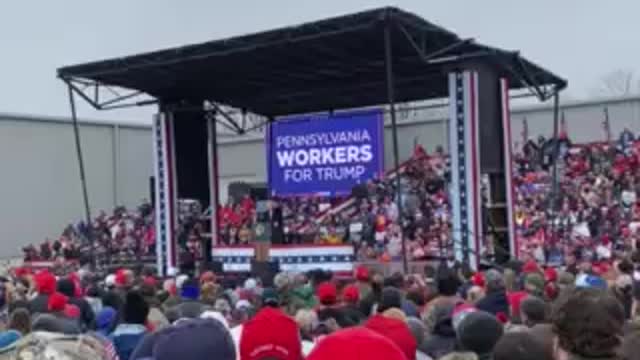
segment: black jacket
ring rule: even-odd
[[[29,309],[31,314],[46,313],[48,313],[48,303],[49,295],[47,294],[40,294],[30,301],[29,305]]]
[[[475,305],[480,310],[487,312],[494,315],[501,313],[508,317],[510,316],[510,308],[506,293],[505,291],[499,291],[497,292],[489,293]]]

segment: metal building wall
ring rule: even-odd
[[[31,243],[37,244],[48,237],[54,238],[59,236],[65,225],[84,218],[84,213],[74,139],[71,123],[66,119],[48,118],[0,113],[0,242],[0,259],[20,255],[20,248]],[[117,204],[135,206],[144,198],[148,198],[148,185],[151,172],[151,134],[148,127],[126,126],[83,122],[80,127],[90,201],[93,215],[102,210],[110,211]]]

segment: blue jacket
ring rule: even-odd
[[[128,360],[137,346],[146,334],[147,330],[144,325],[136,324],[119,324],[110,337],[120,360]]]

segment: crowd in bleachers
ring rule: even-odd
[[[409,239],[407,252],[410,257],[417,260],[439,254],[440,249],[450,247],[449,238],[450,227],[446,183],[447,159],[441,148],[431,154],[427,154],[422,147],[417,147],[412,157],[402,166],[401,171],[391,173],[386,178],[372,180],[351,196],[332,198],[310,196],[274,199],[270,202],[281,211],[283,222],[283,242],[289,244],[309,243],[316,244],[354,244],[359,260],[391,260],[401,257],[401,232]],[[255,235],[252,231],[257,220],[255,202],[246,195],[239,203],[220,206],[221,242],[229,245],[250,243]],[[396,175],[400,177],[404,223],[400,224],[400,213],[397,203]]]
[[[23,248],[24,258],[27,261],[79,260],[86,259],[91,255],[90,246],[90,235],[94,240],[93,256],[100,256],[104,258],[121,258],[134,257],[147,254],[155,253],[155,229],[153,225],[153,211],[150,203],[145,202],[134,210],[129,210],[124,207],[118,207],[110,214],[102,211],[94,218],[90,229],[83,220],[67,226],[59,238],[55,239],[48,239],[38,245],[29,245]]]
[[[577,145],[573,145],[566,134],[562,134],[558,143],[557,182],[554,186],[554,168],[553,164],[554,142],[542,139],[528,142],[517,156],[515,182],[516,186],[515,217],[520,254],[524,258],[534,259],[541,263],[553,263],[585,261],[596,263],[609,261],[615,254],[628,254],[635,250],[640,224],[640,205],[637,201],[637,193],[640,188],[639,148],[631,131],[625,130],[616,141]]]

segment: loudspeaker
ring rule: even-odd
[[[272,287],[274,278],[277,273],[279,273],[279,263],[274,261],[269,262],[267,261],[258,261],[254,259],[251,263],[251,272],[252,276],[260,279],[264,287]]]
[[[223,273],[223,263],[219,261],[209,261],[204,264],[201,272],[211,271],[215,273],[215,274],[219,274]]]

